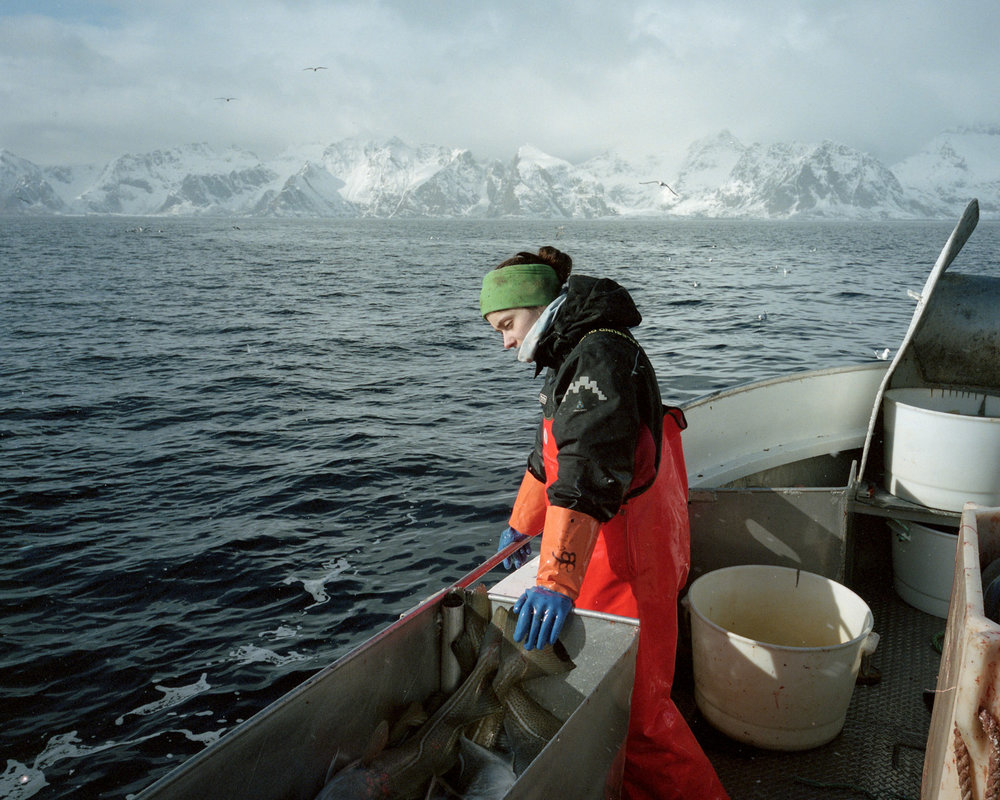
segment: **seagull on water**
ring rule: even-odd
[[[673,190],[671,186],[665,182],[657,180],[652,180],[648,181],[642,181],[638,183],[643,184],[656,184],[661,187],[665,187],[675,196],[679,196],[677,192]]]
[[[873,350],[875,357],[879,360],[888,360],[890,353],[890,348],[884,348],[882,350]]]
[[[303,71],[313,71],[315,72],[319,70],[325,70],[329,68],[322,66],[313,66],[304,68],[303,67]]]

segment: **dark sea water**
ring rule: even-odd
[[[613,277],[631,290],[646,319],[636,332],[657,369],[664,399],[677,404],[731,385],[804,369],[871,361],[875,349],[898,346],[915,306],[906,289],[919,290],[954,224],[905,222],[584,221],[271,221],[0,218],[0,766],[0,798],[123,797],[135,793],[495,551],[532,440],[539,383],[478,316],[478,282],[485,271],[517,251],[551,243],[573,255],[576,272]],[[981,223],[951,270],[1000,274],[1000,223]]]

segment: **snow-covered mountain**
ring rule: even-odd
[[[66,212],[68,208],[48,179],[43,169],[21,158],[6,150],[0,150],[0,214],[46,213],[59,213]]]
[[[41,167],[0,149],[0,214],[77,214],[353,217],[593,218],[619,216],[902,218],[955,217],[970,199],[978,196],[983,217],[1000,216],[1000,126],[944,132],[915,155],[890,168],[866,154],[834,142],[744,145],[728,131],[692,143],[679,161],[660,154],[633,161],[610,151],[576,165],[525,144],[508,160],[478,160],[470,151],[431,145],[412,146],[396,138],[381,141],[349,139],[324,147],[315,145],[290,150],[267,162],[244,150],[196,144],[119,157],[106,166]]]
[[[196,144],[140,155],[124,155],[113,161],[103,170],[93,185],[77,197],[69,199],[67,205],[84,213],[144,215],[169,214],[243,214],[279,176],[250,153],[234,148],[220,151],[203,144]]]
[[[723,185],[748,149],[726,129],[715,135],[695,142],[690,145],[678,176],[676,189],[679,194],[692,199],[710,194]]]
[[[354,208],[356,215],[380,217],[403,216],[464,216],[484,203],[486,168],[475,161],[469,152],[430,145],[410,147],[396,137],[383,142],[357,139],[349,139],[330,146],[324,152],[322,162],[324,169],[342,182],[341,197]]]
[[[979,126],[959,129],[943,133],[927,144],[921,152],[893,166],[893,172],[910,192],[925,197],[928,203],[940,204],[949,209],[964,204],[970,197],[978,197],[982,216],[1000,216],[1000,126]]]
[[[717,217],[730,213],[763,217],[815,216],[885,218],[934,216],[935,210],[907,196],[895,175],[877,160],[863,153],[832,142],[824,142],[816,146],[791,145],[751,146],[744,151],[722,185],[707,197],[709,208]]]

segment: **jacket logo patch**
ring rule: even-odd
[[[600,390],[596,381],[592,380],[587,376],[581,376],[567,388],[566,396],[573,393],[581,394],[584,390],[592,392],[599,400],[606,400],[607,396]]]

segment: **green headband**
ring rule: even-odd
[[[491,312],[513,308],[546,306],[558,296],[561,288],[561,282],[553,268],[543,264],[516,264],[492,270],[484,277],[482,287],[480,300],[481,312],[484,317]]]

